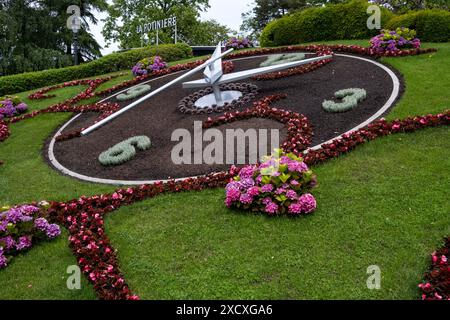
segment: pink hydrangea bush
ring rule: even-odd
[[[229,39],[228,40],[225,46],[226,50],[230,49],[239,50],[247,48],[255,47],[254,46],[253,42],[246,38],[241,38],[233,37]]]
[[[0,269],[6,268],[14,256],[31,248],[36,243],[43,240],[51,240],[56,238],[62,233],[58,225],[49,223],[45,217],[50,204],[42,201],[39,206],[29,205],[25,205],[11,208],[7,207],[0,208]]]
[[[382,30],[380,34],[374,37],[370,41],[370,49],[374,50],[376,53],[395,52],[406,49],[419,49],[421,46],[421,42],[416,36],[416,31],[406,28],[398,28],[394,31],[388,30]]]
[[[6,118],[11,118],[26,112],[28,108],[27,104],[23,103],[19,97],[13,96],[6,96],[1,98],[0,99],[0,121]]]
[[[262,163],[258,165],[252,165],[244,167],[240,171],[226,187],[226,198],[225,203],[228,208],[236,208],[258,212],[262,212],[271,216],[285,214],[292,216],[306,215],[315,211],[317,207],[316,199],[308,191],[316,185],[316,177],[303,160],[292,153],[287,154],[277,149],[272,156],[266,157]]]
[[[162,58],[158,56],[153,56],[155,57],[145,58],[140,61],[132,68],[132,72],[136,77],[148,75],[153,73],[167,68],[168,66],[166,62],[164,62]]]

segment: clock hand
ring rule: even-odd
[[[213,85],[218,85],[232,82],[237,81],[259,75],[291,68],[310,63],[314,62],[328,59],[332,59],[332,55],[325,55],[327,56],[322,56],[304,60],[286,63],[281,64],[273,66],[263,67],[255,69],[249,70],[228,74],[221,76]],[[212,85],[207,79],[199,80],[188,82],[183,83],[183,88],[191,88],[208,87]]]
[[[233,51],[233,49],[228,50],[220,54],[221,48],[220,42],[214,55],[203,64],[197,67],[177,78],[159,88],[118,111],[90,127],[81,132],[81,135],[84,136],[89,134],[109,122],[126,112],[135,107],[146,100],[154,96],[172,86],[180,82],[198,72],[202,70],[219,60]]]

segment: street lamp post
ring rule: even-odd
[[[74,65],[78,65],[79,64],[78,53],[78,29],[76,32],[74,29],[73,34],[74,32],[74,38],[73,42],[74,46]]]
[[[78,57],[78,33],[81,28],[81,11],[79,6],[75,5],[72,5],[67,8],[67,13],[69,14],[73,14],[68,18],[67,23],[67,25],[68,29],[72,30],[73,34],[74,58],[74,64],[77,65],[79,64]]]

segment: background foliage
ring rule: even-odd
[[[96,24],[97,20],[94,11],[103,11],[107,8],[106,0],[0,0],[0,76],[67,66],[72,64],[72,31],[66,28],[66,23],[69,16],[66,12],[69,5],[77,5],[81,8],[82,20],[82,27],[79,33],[79,56],[80,62],[97,58],[101,55],[100,51],[101,47],[90,33],[88,22]]]
[[[398,27],[405,27],[416,30],[418,38],[423,41],[432,42],[446,42],[450,41],[450,12],[443,10],[428,10],[414,11],[401,15],[395,17],[387,23],[386,27],[390,29],[395,29]]]
[[[367,27],[367,18],[368,20],[367,8],[370,4],[366,1],[362,0],[354,0],[354,1],[322,7],[309,8],[273,21],[264,29],[260,39],[262,46],[276,46],[316,41],[320,41],[346,39],[362,39],[371,37],[378,34],[378,30],[369,30]],[[382,9],[382,27],[391,19],[393,15],[388,9]]]
[[[143,48],[119,53],[114,53],[94,61],[77,66],[73,66],[69,67],[16,75],[0,77],[0,96],[38,88],[68,81],[85,78],[108,73],[130,69],[138,61],[144,58],[156,55],[162,57],[164,61],[170,62],[186,58],[192,55],[192,50],[187,44],[178,44],[176,45],[163,45]]]
[[[179,1],[167,0],[113,0],[112,4],[108,9],[109,16],[105,19],[105,25],[103,31],[104,38],[111,42],[119,42],[121,48],[125,48],[140,47],[142,43],[141,35],[136,32],[137,27],[143,24],[173,16],[177,16],[177,28],[179,40],[187,43],[191,45],[210,45],[226,39],[230,30],[213,20],[203,22],[199,20],[200,12],[209,7],[209,0],[183,0]],[[174,43],[174,28],[168,28],[159,31],[158,35],[162,43]],[[145,42],[152,44],[156,42],[156,32],[152,31],[145,35]]]

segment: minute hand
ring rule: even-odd
[[[233,82],[245,79],[259,75],[278,71],[295,67],[302,65],[307,64],[314,62],[328,59],[332,59],[332,55],[327,55],[299,61],[286,63],[273,66],[264,67],[228,74],[223,75],[215,84],[221,84]],[[199,80],[188,82],[183,83],[183,88],[194,88],[210,86],[212,85],[204,79]]]

